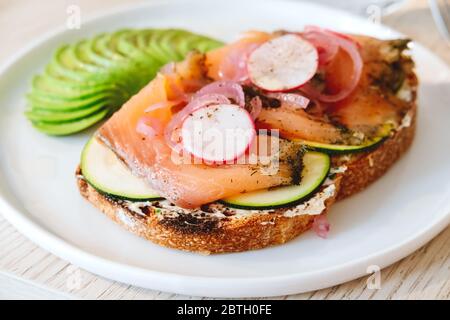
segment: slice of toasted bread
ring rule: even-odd
[[[370,151],[341,156],[332,156],[333,167],[341,169],[311,199],[294,207],[270,210],[245,210],[228,208],[221,204],[208,205],[195,210],[186,210],[164,201],[137,203],[113,199],[99,192],[87,183],[78,167],[77,171],[77,181],[81,194],[96,207],[116,222],[135,234],[161,245],[172,248],[209,254],[214,253],[236,252],[262,248],[272,245],[285,243],[311,228],[317,215],[327,213],[330,207],[335,201],[352,195],[362,190],[385,173],[408,149],[413,141],[416,125],[416,113],[417,79],[412,69],[406,75],[408,110],[400,127],[378,147]]]
[[[415,104],[417,85],[417,79],[411,82],[411,107],[400,128],[380,146],[372,151],[343,156],[335,156],[332,160],[334,167],[345,168],[334,177],[334,192],[324,202],[324,208],[314,211],[315,215],[309,214],[302,214],[301,210],[296,213],[293,208],[270,210],[240,210],[219,206],[212,210],[199,210],[189,211],[169,204],[161,205],[161,201],[150,203],[132,203],[125,201],[114,200],[100,193],[86,182],[79,167],[77,171],[77,181],[81,194],[96,207],[116,222],[135,234],[161,245],[177,249],[198,252],[207,254],[214,253],[236,252],[262,248],[267,246],[285,243],[311,228],[317,214],[325,214],[335,201],[352,195],[362,190],[385,173],[410,146],[413,140],[416,127],[416,115],[417,109]]]
[[[141,202],[132,202],[114,199],[100,193],[85,181],[79,167],[77,173],[77,183],[82,196],[113,220],[130,231],[153,242],[167,247],[206,254],[245,251],[283,243],[287,242],[310,228],[317,214],[324,214],[335,200],[339,187],[340,177],[335,177],[332,183],[324,187],[313,197],[303,204],[290,208],[267,210],[247,210],[230,208],[218,203],[195,210],[183,209],[165,201]]]
[[[325,186],[308,202],[293,208],[266,210],[239,210],[219,205],[213,210],[206,208],[189,211],[161,201],[141,203],[134,203],[113,199],[100,193],[86,182],[79,167],[77,171],[77,182],[81,195],[110,218],[130,231],[157,244],[172,248],[207,254],[246,251],[284,243],[310,229],[317,214],[325,214],[335,201],[349,196],[365,188],[372,182],[384,174],[411,145],[415,130],[415,108],[411,112],[412,119],[410,123],[385,141],[380,147],[372,151],[347,157],[335,157],[333,161],[335,165],[347,169],[343,172],[337,173],[333,181],[333,188]],[[306,214],[308,209],[315,210],[312,214]],[[325,198],[322,208],[320,200]]]
[[[408,76],[409,104],[409,111],[405,116],[400,127],[376,149],[366,152],[334,157],[332,161],[335,166],[345,166],[346,170],[341,181],[341,187],[337,197],[337,201],[350,196],[362,190],[386,173],[391,166],[408,150],[413,141],[416,129],[417,117],[417,104],[416,106],[418,79],[412,70]]]
[[[341,181],[341,187],[337,196],[337,200],[343,199],[363,190],[373,182],[385,174],[388,170],[408,149],[413,142],[416,126],[416,109],[415,107],[409,112],[412,117],[409,126],[403,128],[385,141],[381,146],[372,151],[353,155],[345,157],[337,157],[333,158],[333,164],[341,166],[345,166],[346,170]]]

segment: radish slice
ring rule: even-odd
[[[318,53],[315,47],[309,42],[294,34],[288,34],[269,41],[259,47],[250,55],[248,63],[248,69],[250,78],[253,83],[264,90],[273,91],[285,91],[294,89],[304,84],[314,76],[318,67]]]
[[[172,118],[165,128],[164,131],[164,135],[166,142],[171,148],[174,151],[178,153],[181,151],[181,147],[177,142],[173,140],[173,134],[175,130],[179,128],[186,117],[196,110],[204,107],[210,105],[226,104],[230,102],[228,98],[222,95],[218,94],[206,94],[202,96],[193,100],[187,105],[179,112],[175,115]]]
[[[256,134],[253,122],[249,114],[245,109],[233,104],[221,104],[219,105],[211,105],[194,111],[183,123],[181,133],[182,143],[184,150],[196,157],[203,160],[207,163],[223,163],[237,159],[245,153],[255,138]]]

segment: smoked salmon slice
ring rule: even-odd
[[[409,57],[402,56],[402,52],[406,47],[407,40],[380,40],[363,36],[352,36],[359,44],[360,53],[364,64],[359,82],[355,90],[345,99],[335,103],[326,103],[320,102],[321,108],[325,113],[318,116],[313,112],[314,107],[303,110],[293,111],[282,107],[276,108],[263,108],[256,122],[259,128],[280,128],[282,135],[287,138],[298,138],[318,142],[336,144],[352,144],[351,140],[355,140],[353,136],[353,132],[360,132],[369,138],[381,133],[387,122],[398,127],[410,107],[410,103],[397,97],[396,92],[402,81],[401,74],[414,74],[408,69],[413,68],[413,64]],[[346,80],[347,56],[340,53],[331,64],[327,82],[337,87]],[[418,79],[410,79],[412,86]],[[297,91],[302,94],[301,88]],[[309,105],[314,106],[314,101]]]
[[[156,78],[134,96],[99,129],[98,137],[118,155],[136,175],[143,177],[162,196],[182,207],[192,208],[240,193],[293,183],[293,177],[298,176],[298,163],[290,160],[297,159],[301,149],[292,147],[281,160],[277,171],[267,175],[263,165],[246,163],[218,165],[174,161],[174,152],[162,135],[147,136],[135,129],[144,116],[158,122],[163,129],[183,106],[182,101],[210,82],[216,80],[230,80],[246,86],[253,86],[247,77],[245,60],[256,47],[278,35],[261,32],[250,32],[238,41],[205,54],[192,53],[185,61],[172,65],[176,72],[159,74]],[[255,89],[263,102],[262,109],[255,120],[258,128],[278,129],[284,138],[298,138],[318,142],[337,144],[357,144],[363,142],[354,140],[354,132],[360,132],[367,137],[378,134],[379,129],[387,122],[399,125],[410,104],[395,95],[397,83],[402,81],[397,74],[409,74],[401,68],[412,68],[412,63],[401,55],[406,43],[397,40],[384,41],[366,37],[352,37],[356,40],[364,64],[359,82],[351,94],[341,101],[327,103],[312,101],[306,109],[296,110],[281,105],[275,107],[264,104],[263,96],[269,94],[259,89]],[[339,51],[331,62],[326,81],[330,87],[344,86],[348,80],[346,75],[349,56]],[[293,92],[303,94],[301,86]],[[153,108],[157,103],[161,106]]]
[[[166,76],[159,74],[155,79],[134,96],[100,128],[98,133],[99,139],[112,149],[129,167],[133,173],[146,179],[151,186],[163,196],[179,206],[186,208],[192,208],[243,192],[250,191],[288,184],[292,183],[293,172],[296,168],[292,163],[280,162],[278,170],[270,174],[260,168],[259,164],[230,164],[215,166],[191,163],[179,163],[176,159],[172,150],[162,136],[147,137],[136,130],[139,119],[144,115],[158,120],[163,126],[167,124],[175,112],[171,104],[148,112],[149,107],[157,103],[167,102],[174,98],[175,91]],[[193,54],[185,61],[177,65],[176,77],[169,80],[192,88],[183,88],[185,92],[195,91],[195,86],[200,87],[205,81],[204,72],[204,56],[199,54]]]

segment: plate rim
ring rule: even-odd
[[[294,274],[275,276],[235,277],[217,277],[185,275],[177,273],[156,271],[119,262],[90,253],[71,243],[45,228],[14,207],[0,191],[0,211],[5,219],[10,223],[24,236],[46,250],[61,258],[96,274],[121,282],[125,282],[138,286],[155,290],[175,292],[180,294],[204,296],[206,290],[209,297],[264,297],[291,294],[321,289],[358,278],[367,274],[364,269],[372,261],[377,260],[377,265],[382,269],[410,254],[429,241],[450,224],[450,197],[447,197],[436,211],[439,215],[418,232],[409,236],[399,243],[386,249],[334,266],[316,271],[304,272]],[[67,32],[66,26],[60,26],[39,36],[21,49],[14,55],[8,57],[0,67],[0,77],[32,51],[52,38]],[[119,6],[99,14],[90,14],[83,23],[92,23],[96,20],[124,12],[161,5],[169,5],[189,1],[183,0],[170,0]],[[319,4],[286,0],[282,0],[275,3],[294,3],[300,6],[306,6],[325,10],[350,17],[361,21],[362,18],[341,10]],[[450,72],[450,68],[444,60],[422,45],[414,43],[420,50],[432,56]],[[403,35],[387,26],[381,25],[384,29],[389,30],[392,34]],[[270,289],[270,293],[261,294],[261,288]],[[233,287],[232,283],[237,281],[241,284],[240,288]],[[303,282],[304,289],[295,289]],[[346,274],[350,269],[354,269],[350,276]],[[327,275],[328,280],[321,279],[323,274]],[[141,282],[145,278],[145,285]]]

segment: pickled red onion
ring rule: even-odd
[[[153,137],[161,135],[163,131],[163,126],[161,122],[156,118],[151,117],[147,116],[142,116],[138,121],[136,127],[136,131],[147,137]]]
[[[323,33],[316,30],[312,30],[310,31],[306,31],[300,35],[303,37],[303,38],[311,42],[316,48],[318,52],[319,56],[319,66],[324,66],[328,64],[334,58],[338,51],[339,47],[338,43],[335,39],[328,36]]]
[[[219,94],[233,100],[237,104],[242,107],[246,106],[245,105],[245,97],[244,92],[242,88],[238,83],[231,81],[221,80],[223,81],[216,81],[209,84],[204,87],[198,91],[196,93],[191,99],[196,99],[202,96],[210,94]]]
[[[226,80],[237,82],[244,82],[248,80],[247,62],[249,55],[262,43],[256,42],[250,42],[239,46],[232,48],[228,54],[223,60],[220,65],[218,73],[220,78]]]
[[[251,109],[249,113],[253,120],[255,120],[259,115],[262,110],[262,102],[258,95],[256,96],[251,99],[249,104],[250,104]]]
[[[317,99],[323,102],[328,102],[330,103],[339,101],[345,98],[356,88],[362,73],[363,61],[358,49],[357,42],[345,35],[342,35],[333,31],[326,30],[315,27],[310,27],[301,35],[307,39],[309,32],[310,37],[314,38],[314,35],[319,33],[328,38],[330,43],[336,43],[339,47],[341,49],[347,53],[351,59],[353,64],[351,75],[350,84],[345,88],[335,94],[326,94],[319,91],[311,85],[311,81],[307,83],[300,89],[312,98]],[[333,45],[330,47],[322,47],[330,52],[326,54],[322,54],[322,58],[326,60],[333,55]],[[315,42],[308,39],[313,43]]]
[[[161,68],[160,72],[166,79],[170,94],[172,100],[182,100],[187,101],[190,96],[189,94],[185,92],[185,88],[183,86],[176,73],[176,65],[174,62],[170,62]]]
[[[160,69],[160,72],[166,75],[167,74],[174,74],[176,71],[176,66],[175,62],[169,62]]]
[[[164,101],[162,102],[158,102],[149,106],[148,108],[144,110],[146,113],[154,111],[159,109],[164,108],[171,105],[173,103],[169,101]]]
[[[347,35],[330,29],[323,28],[316,26],[312,25],[308,25],[304,27],[304,32],[312,32],[310,31],[325,32],[330,33],[336,36],[350,41],[355,43],[358,46],[356,47],[361,47],[360,43],[351,37]]]
[[[313,223],[312,228],[315,233],[320,237],[323,238],[327,238],[330,229],[330,225],[327,219],[326,215],[322,214],[315,217]]]
[[[294,110],[294,111],[300,109],[305,109],[308,105],[310,101],[310,100],[302,95],[293,93],[270,93],[266,96],[277,99],[285,106]]]

